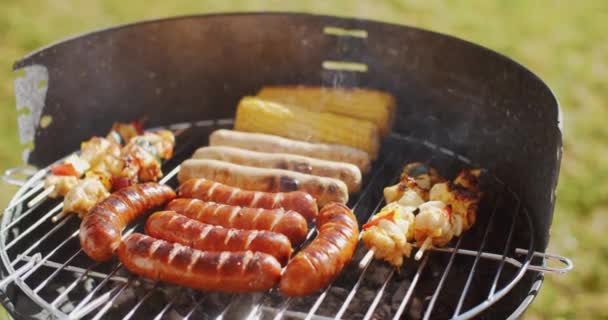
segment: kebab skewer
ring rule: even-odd
[[[171,158],[175,140],[171,131],[163,130],[142,133],[140,124],[135,122],[130,124],[115,124],[107,137],[94,137],[81,144],[80,155],[72,155],[63,163],[51,167],[51,174],[45,180],[45,191],[37,197],[39,201],[47,195],[52,198],[64,197],[63,210],[53,221],[57,220],[70,212],[74,212],[82,216],[96,203],[108,196],[110,191],[120,189],[139,182],[155,181],[162,176],[161,167],[161,160]],[[120,146],[124,141],[125,147]]]
[[[419,249],[415,256],[416,260],[420,259],[425,251],[434,246],[439,247],[447,245],[454,236],[459,236],[474,224],[477,208],[481,195],[478,184],[479,180],[480,169],[463,170],[452,183],[447,181],[438,174],[436,170],[420,163],[412,163],[405,166],[398,184],[385,188],[384,193],[387,204],[380,212],[372,217],[368,223],[363,226],[362,238],[365,246],[371,250],[361,262],[366,265],[372,255],[376,258],[385,260],[393,266],[400,267],[403,261],[403,257],[409,257],[414,242]]]
[[[474,225],[476,218],[477,210],[482,194],[479,188],[479,180],[481,173],[481,169],[465,169],[460,172],[453,182],[445,181],[433,185],[429,192],[429,201],[419,207],[420,211],[415,220],[414,225],[414,237],[419,248],[414,259],[419,260],[422,256],[424,251],[433,246],[442,247],[446,246],[454,236],[460,236]]]
[[[87,172],[84,179],[75,187],[69,191],[64,200],[64,207],[63,212],[75,212],[81,216],[85,214],[99,201],[106,198],[111,190],[118,190],[142,182],[156,181],[162,176],[161,165],[161,160],[171,158],[174,142],[173,134],[165,129],[154,133],[146,133],[134,137],[121,149],[118,158],[111,154],[100,166],[97,170]]]
[[[120,161],[121,143],[129,140],[140,132],[141,125],[136,122],[131,123],[115,123],[107,137],[93,137],[85,142],[81,143],[80,153],[70,155],[63,163],[52,165],[50,169],[52,173],[45,180],[45,190],[42,194],[47,195],[51,198],[65,197],[80,181],[86,178],[85,173],[89,177],[96,176],[100,177],[106,187],[108,184],[108,179],[102,177],[111,176],[112,173],[119,171],[122,165]]]

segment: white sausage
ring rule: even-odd
[[[355,192],[359,190],[361,185],[361,173],[358,167],[349,163],[325,160],[318,159],[304,156],[282,153],[271,153],[261,152],[225,146],[210,146],[199,148],[191,158],[200,159],[208,159],[225,161],[237,164],[263,168],[268,168],[281,169],[319,176],[334,178],[343,181],[347,186],[350,192]]]
[[[366,173],[370,168],[370,159],[368,154],[364,151],[351,147],[340,145],[331,144],[313,143],[290,139],[268,134],[240,132],[231,130],[221,129],[213,132],[208,139],[211,146],[229,146],[258,151],[276,153],[286,153],[307,156],[322,159],[350,163],[354,164],[360,168],[361,172]]]

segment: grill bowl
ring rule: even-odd
[[[179,145],[183,153],[172,161],[183,159],[197,146],[204,144],[210,128],[230,125],[236,103],[241,96],[254,93],[265,84],[298,84],[374,88],[391,92],[398,102],[392,134],[384,143],[382,160],[377,161],[361,195],[357,210],[360,220],[366,218],[380,202],[379,190],[391,180],[404,160],[431,160],[435,157],[449,157],[435,163],[447,175],[464,166],[481,165],[495,176],[494,200],[479,217],[496,212],[497,226],[510,226],[515,216],[511,246],[504,250],[509,233],[505,228],[491,229],[484,251],[515,256],[514,248],[529,249],[521,261],[525,264],[532,262],[532,251],[544,252],[547,244],[561,153],[561,133],[558,126],[559,109],[555,97],[541,80],[522,66],[492,51],[452,37],[418,29],[369,21],[302,14],[232,14],[184,17],[139,23],[100,31],[61,42],[31,54],[14,64],[16,69],[25,69],[26,75],[16,81],[18,103],[33,111],[19,120],[22,137],[32,139],[36,147],[29,153],[28,163],[43,167],[77,148],[80,141],[90,136],[103,134],[112,122],[145,118],[148,125],[163,126],[196,120]],[[504,299],[492,307],[489,316],[504,317],[530,302],[526,297],[537,289],[542,274],[524,273],[526,268],[505,269],[505,279],[523,277]],[[453,258],[448,252],[446,261],[437,262],[437,269],[453,260],[454,270],[445,278],[464,284],[475,258]],[[25,211],[13,201],[14,211],[3,218],[4,245],[13,241],[7,227]],[[9,309],[20,310],[18,296],[23,288],[18,280],[7,291]],[[478,231],[471,230],[471,241],[464,237],[460,245],[479,244],[487,225],[480,219]],[[331,34],[326,27],[365,31],[365,38]],[[28,247],[15,247],[16,253],[4,253],[5,276],[15,272],[8,264]],[[52,203],[44,203],[24,224],[37,221],[51,209]],[[44,224],[22,240],[32,236],[30,244],[46,234]],[[498,270],[480,259],[479,270],[491,270],[488,279]],[[355,62],[358,69],[344,65],[336,70],[335,62]],[[40,119],[46,116],[52,119],[51,126],[39,127]],[[66,294],[69,299],[82,299],[87,293]],[[344,281],[353,285],[352,272],[345,272]],[[34,89],[40,80],[48,80],[48,87]],[[65,227],[73,232],[76,221],[67,221]],[[431,302],[419,297],[421,310]],[[483,282],[474,282],[473,288],[484,288]],[[28,190],[25,186],[16,196],[15,200]],[[209,298],[209,306],[222,298]],[[436,271],[435,279],[441,281],[441,271]],[[394,279],[412,279],[400,274]],[[400,281],[388,281],[387,288],[393,285]],[[168,163],[165,167],[170,169],[177,163]],[[452,281],[448,281],[445,288],[452,288]],[[459,300],[449,297],[450,305]],[[387,305],[381,296],[378,304]],[[466,301],[471,308],[478,304]]]

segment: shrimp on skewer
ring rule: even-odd
[[[479,188],[479,181],[481,172],[478,168],[473,170],[462,170],[459,175],[455,178],[454,182],[444,182],[435,184],[431,189],[429,194],[430,200],[438,200],[450,206],[452,211],[451,222],[454,227],[454,235],[459,236],[464,232],[470,229],[474,224],[476,220],[476,215],[478,207],[482,194]]]
[[[375,258],[382,259],[399,268],[403,262],[403,257],[410,257],[412,247],[410,242],[413,238],[413,227],[415,218],[414,213],[417,209],[417,206],[423,203],[422,199],[412,190],[407,190],[399,200],[388,204],[367,223],[363,225],[362,239],[365,246],[372,250]]]
[[[429,191],[434,184],[445,181],[434,168],[420,162],[412,162],[405,166],[400,176],[400,180],[397,184],[384,188],[384,196],[387,203],[399,200],[407,190],[413,190],[425,201],[429,201]]]
[[[414,238],[419,248],[415,256],[416,261],[421,258],[425,250],[433,246],[442,247],[448,244],[452,239],[454,235],[453,226],[451,222],[451,208],[440,201],[429,201],[419,206],[419,211],[414,220]]]
[[[402,172],[399,183],[384,189],[385,200],[388,204],[375,215],[363,227],[362,237],[364,245],[371,250],[363,260],[367,263],[372,255],[378,259],[382,259],[396,267],[400,267],[403,262],[403,257],[410,257],[414,241],[418,249],[414,259],[419,260],[427,250],[433,247],[442,247],[447,245],[455,236],[459,236],[472,227],[475,222],[478,205],[482,194],[479,187],[481,169],[469,169],[461,171],[453,182],[447,181],[433,168],[416,161],[405,166]]]

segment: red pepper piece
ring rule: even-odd
[[[64,163],[60,164],[56,164],[51,166],[51,170],[52,174],[62,176],[72,176],[79,177],[80,175],[71,163]]]
[[[375,226],[379,224],[381,220],[388,220],[392,222],[395,222],[395,210],[391,210],[389,211],[385,211],[387,212],[377,214],[373,219],[362,226],[363,230],[365,230],[373,226]]]

